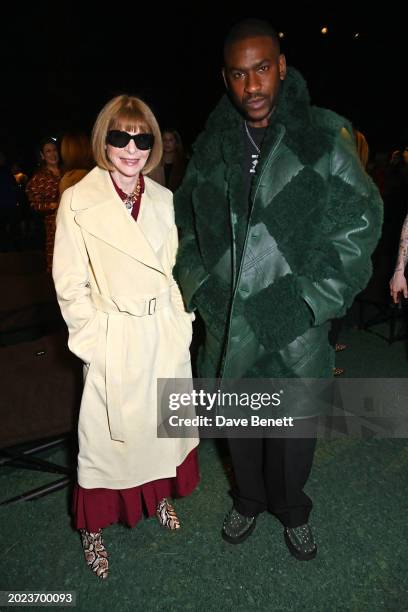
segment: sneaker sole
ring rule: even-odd
[[[243,542],[251,535],[255,528],[256,524],[256,518],[253,523],[250,526],[244,533],[239,536],[234,538],[235,537],[230,536],[224,532],[222,528],[221,534],[223,539],[227,542],[231,544],[239,544]]]
[[[311,560],[315,558],[317,554],[317,546],[309,553],[301,553],[292,543],[289,537],[284,530],[284,536],[285,542],[292,556],[294,556],[297,560],[302,561],[306,561]]]

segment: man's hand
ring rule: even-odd
[[[390,292],[394,302],[396,305],[399,301],[399,294],[402,293],[404,298],[408,299],[408,288],[406,279],[403,271],[396,271],[390,281]]]

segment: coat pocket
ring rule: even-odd
[[[328,342],[327,337],[327,326],[313,327],[307,330],[303,335],[298,337],[286,347],[278,352],[286,369],[290,369],[295,376],[314,377],[318,374],[315,372],[315,366],[309,368],[308,364],[313,365],[324,355],[326,355]]]
[[[95,314],[98,319],[98,324],[97,331],[95,335],[95,342],[91,357],[90,362],[86,364],[88,371],[87,375],[105,377],[106,347],[107,318],[108,317],[99,311]]]

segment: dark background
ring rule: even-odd
[[[392,150],[408,143],[405,88],[407,56],[406,51],[406,20],[402,15],[402,3],[384,2],[378,7],[361,3],[305,2],[268,5],[256,4],[253,12],[225,8],[224,4],[189,4],[187,9],[173,2],[171,10],[160,8],[158,4],[112,3],[107,9],[97,2],[63,4],[40,2],[3,11],[1,45],[3,71],[0,101],[0,148],[27,166],[34,163],[34,147],[42,136],[57,135],[70,128],[83,128],[90,131],[97,114],[105,102],[113,96],[124,92],[140,95],[151,105],[162,127],[173,126],[179,129],[186,144],[190,145],[202,128],[206,117],[224,90],[220,73],[222,40],[231,23],[241,18],[255,16],[268,19],[277,29],[286,32],[283,47],[288,63],[300,69],[308,82],[313,103],[330,108],[348,117],[366,136],[372,151]],[[330,33],[323,37],[319,30],[325,24]]]

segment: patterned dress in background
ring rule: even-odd
[[[58,201],[59,203],[59,183],[62,175],[55,175],[46,168],[40,168],[33,176],[27,184],[26,191],[31,207],[36,211],[44,215],[46,238],[46,247],[47,269],[48,273],[52,271],[52,263],[55,232],[55,223]]]

